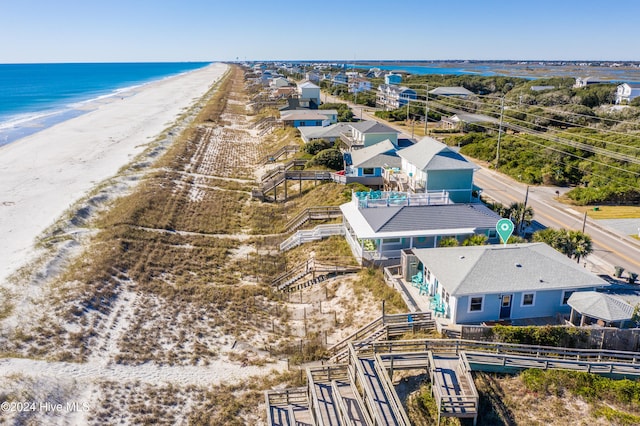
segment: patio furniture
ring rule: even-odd
[[[427,295],[429,292],[429,284],[427,283],[422,283],[419,288],[419,295]]]
[[[423,283],[423,275],[422,271],[418,271],[418,273],[412,276],[411,281],[413,286],[417,288],[418,287]]]

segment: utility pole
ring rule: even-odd
[[[500,146],[502,130],[503,123],[504,107],[504,94],[501,99],[500,112],[499,132],[498,135],[497,146],[496,161],[496,165],[495,169],[497,170],[499,169],[500,155]]]
[[[585,211],[583,219],[582,228],[582,233],[584,233],[585,232],[587,216],[587,212]],[[640,228],[639,230],[639,236],[640,234]]]
[[[524,224],[526,210],[528,199],[529,189],[529,185],[527,185],[522,214],[519,226],[518,235],[520,235],[522,231]]]
[[[425,126],[424,131],[425,135],[428,135],[428,110],[429,112],[428,103],[429,86],[427,83],[426,88],[426,92],[425,111]]]

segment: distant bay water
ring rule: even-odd
[[[85,113],[90,102],[104,97],[115,96],[131,88],[168,77],[201,68],[209,64],[204,62],[187,62],[183,63],[71,63],[27,64],[0,64],[0,146],[37,132],[58,123]]]

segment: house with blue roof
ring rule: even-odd
[[[433,299],[440,312],[455,324],[479,324],[492,321],[513,321],[548,317],[569,316],[571,312],[570,301],[576,299],[573,294],[607,288],[610,284],[544,243],[431,248],[406,251],[402,262],[405,274],[410,273],[406,269],[415,264],[426,286],[425,296]]]

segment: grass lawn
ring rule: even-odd
[[[594,210],[595,206],[573,206],[572,208],[583,213],[586,211],[588,216],[593,219],[625,219],[640,218],[640,206],[597,206],[598,210]]]

